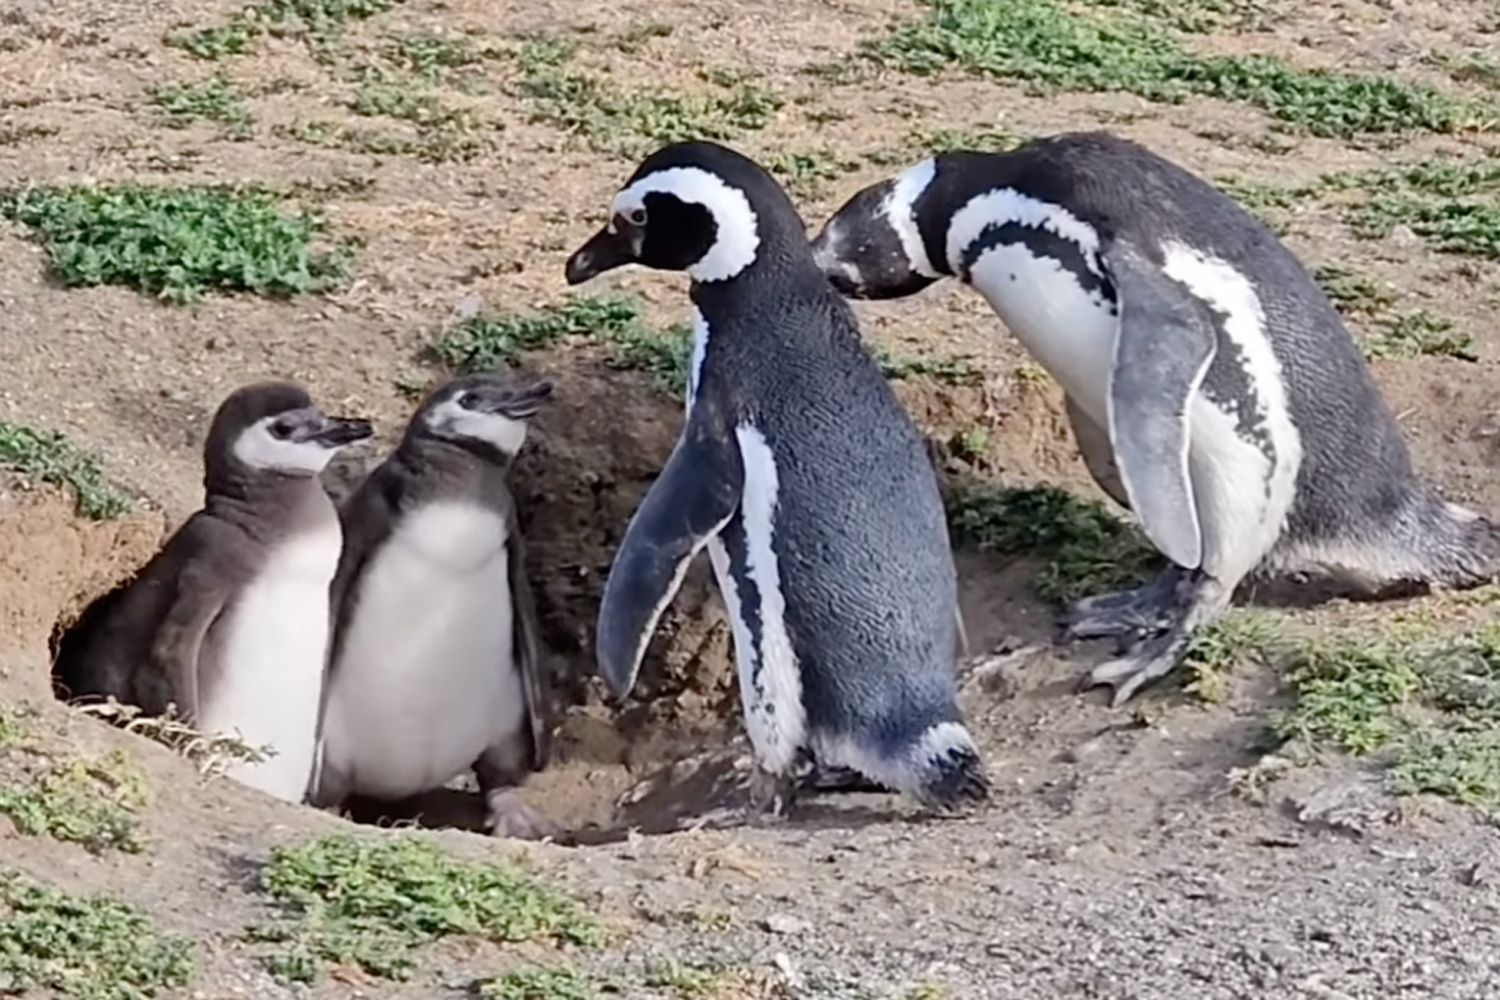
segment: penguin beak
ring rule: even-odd
[[[312,435],[311,439],[327,447],[341,447],[371,437],[373,433],[373,426],[368,420],[353,418],[345,418],[325,417],[323,428]]]
[[[541,380],[523,388],[510,388],[498,391],[489,399],[485,401],[487,410],[515,420],[525,420],[535,415],[553,392],[554,384],[549,380]]]
[[[604,227],[571,255],[566,263],[565,275],[568,285],[577,285],[607,271],[637,260],[644,234],[637,229],[623,225],[617,225],[613,231],[608,227]]]

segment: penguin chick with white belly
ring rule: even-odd
[[[1370,590],[1391,582],[1463,588],[1500,575],[1500,526],[1444,499],[1415,476],[1401,430],[1334,307],[1296,257],[1261,223],[1210,184],[1137,144],[1099,131],[1034,140],[1008,153],[951,152],[923,161],[898,177],[859,191],[827,222],[814,242],[816,258],[835,287],[852,298],[908,297],[943,277],[956,276],[977,289],[1031,354],[1059,381],[1084,462],[1104,490],[1136,514],[1146,535],[1172,564],[1157,580],[1135,591],[1086,598],[1069,610],[1070,637],[1139,636],[1137,649],[1092,671],[1089,681],[1113,686],[1115,706],[1180,662],[1195,630],[1219,616],[1246,577],[1301,571],[1328,573]]]
[[[71,698],[113,698],[156,716],[170,707],[201,732],[235,734],[251,747],[269,746],[273,752],[265,761],[236,763],[226,771],[231,778],[288,801],[302,801],[312,776],[320,694],[330,630],[330,587],[339,559],[341,537],[337,513],[317,477],[338,450],[373,433],[367,420],[326,417],[299,386],[271,381],[243,387],[230,395],[216,412],[204,450],[206,501],[127,587],[101,600],[60,645],[54,677]]]
[[[609,574],[597,623],[597,656],[601,674],[621,698],[632,688],[649,640],[694,556],[706,547],[732,624],[746,726],[758,760],[750,811],[783,814],[804,759],[835,774],[844,767],[934,807],[954,807],[988,797],[986,772],[956,705],[955,670],[959,647],[956,577],[938,486],[921,437],[866,351],[851,309],[823,277],[812,259],[804,225],[785,193],[762,168],[730,149],[707,141],[668,145],[645,160],[613,200],[607,225],[568,259],[565,276],[572,285],[626,263],[687,272],[697,314],[684,429],[667,464],[632,517]]]
[[[321,771],[311,799],[319,806],[338,807],[352,794],[393,802],[435,789],[471,768],[477,775],[494,835],[537,838],[557,832],[554,825],[522,804],[514,787],[547,762],[549,734],[538,632],[515,507],[507,482],[512,461],[526,439],[527,423],[553,391],[550,381],[523,385],[489,374],[457,378],[434,392],[414,415],[397,450],[350,495],[340,509],[346,541],[333,591],[335,615],[321,732]]]

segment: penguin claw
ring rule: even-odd
[[[1181,660],[1188,643],[1188,630],[1180,626],[1170,634],[1144,644],[1136,655],[1111,659],[1099,665],[1083,678],[1080,687],[1106,686],[1112,689],[1111,708],[1119,709],[1143,688],[1172,672]]]

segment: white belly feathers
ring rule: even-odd
[[[219,652],[222,660],[210,700],[199,707],[198,724],[203,731],[236,734],[251,747],[271,746],[276,753],[260,764],[238,763],[227,770],[231,777],[270,794],[293,801],[301,800],[309,778],[313,759],[315,730],[329,630],[329,587],[337,567],[342,537],[335,521],[326,528],[292,537],[272,553],[261,573],[235,602]]]
[[[405,517],[356,582],[355,606],[345,634],[329,695],[324,733],[327,762],[350,775],[354,792],[385,798],[400,798],[437,787],[474,764],[484,750],[526,723],[523,693],[514,653],[506,523],[492,511],[462,503],[434,503]]]

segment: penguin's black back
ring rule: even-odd
[[[1358,347],[1326,295],[1299,260],[1267,226],[1207,181],[1132,141],[1104,132],[1079,132],[1036,139],[1007,154],[957,152],[938,156],[938,174],[921,200],[933,198],[956,209],[975,194],[1005,186],[1040,200],[1060,205],[1099,233],[1102,246],[1116,239],[1129,240],[1159,264],[1162,244],[1175,241],[1224,261],[1249,279],[1264,311],[1266,334],[1282,369],[1291,417],[1300,434],[1304,451],[1288,536],[1327,535],[1348,521],[1384,520],[1411,497],[1413,474],[1408,449]],[[1204,380],[1205,392],[1234,404],[1248,399],[1249,385],[1221,330],[1218,352]],[[943,259],[945,226],[923,225],[923,238],[933,259]]]

